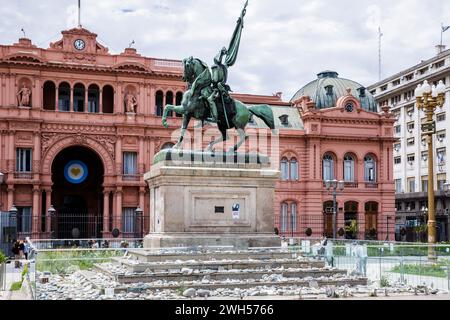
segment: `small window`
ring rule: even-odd
[[[415,178],[409,178],[407,179],[408,183],[408,192],[413,193],[415,192]]]
[[[440,113],[442,114],[438,114],[436,118],[437,118],[437,122],[442,122],[446,120],[446,113]]]
[[[400,84],[400,79],[393,81],[392,85],[395,86],[401,85]]]
[[[427,151],[423,151],[421,157],[421,158],[423,162],[427,162],[428,160],[428,153]]]
[[[443,142],[445,140],[446,136],[446,130],[442,130],[442,131],[437,132],[436,136],[438,141],[441,142]]]
[[[421,178],[421,182],[422,192],[427,192],[428,190],[428,176],[422,176]]]
[[[406,108],[406,111],[409,117],[413,117],[412,116],[414,113],[414,107],[410,107]]]
[[[427,66],[426,68],[424,68],[418,71],[418,72],[420,75],[424,75],[429,69]]]
[[[405,76],[405,80],[408,81],[412,80],[414,76],[414,74],[410,74]]]
[[[444,186],[446,183],[447,177],[446,179],[446,175],[445,173],[443,174],[438,174],[437,177],[437,182],[438,190],[440,191],[444,191]]]
[[[286,126],[289,125],[289,115],[283,115],[279,117],[280,120],[282,125]]]
[[[32,149],[17,148],[16,153],[16,171],[19,172],[32,172]]]
[[[412,138],[407,139],[407,146],[414,146],[415,144],[415,139],[414,137]]]
[[[329,85],[325,87],[326,93],[327,95],[332,96],[333,96],[333,86],[331,85]]]
[[[401,132],[401,125],[399,125],[395,127],[395,132],[396,134],[400,134]]]
[[[126,175],[136,175],[137,173],[137,153],[133,152],[124,152],[123,157],[123,174]]]
[[[366,95],[366,88],[362,87],[358,89],[359,95],[361,97],[365,97]]]
[[[396,157],[394,160],[394,164],[399,165],[397,164],[401,164],[401,157]]]
[[[437,149],[437,156],[438,164],[443,165],[441,164],[445,164],[446,156],[446,148],[439,148],[441,149]]]
[[[396,182],[395,183],[396,193],[401,193],[402,191],[402,179],[398,179],[394,181]]]
[[[135,232],[135,223],[136,217],[135,208],[123,208],[122,217],[122,232],[124,233],[128,233],[130,234]]]
[[[401,150],[401,143],[397,143],[395,144],[394,145],[394,149],[397,153],[398,152]]]
[[[412,133],[415,127],[415,123],[414,122],[410,122],[407,124],[407,128],[408,132]]]
[[[389,86],[385,85],[381,87],[381,91],[386,91],[388,87]]]
[[[407,156],[407,160],[410,165],[414,164],[415,160],[415,156],[414,154],[410,154]]]
[[[437,63],[433,64],[433,68],[437,69],[440,68],[444,67],[445,63],[445,60],[441,60],[443,61],[435,62]]]

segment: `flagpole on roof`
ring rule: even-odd
[[[443,36],[444,28],[444,24],[442,21],[441,26],[441,40],[440,44],[442,48],[443,45]]]

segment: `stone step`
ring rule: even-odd
[[[207,274],[203,273],[189,275],[177,274],[160,274],[138,275],[140,274],[132,275],[117,275],[115,279],[118,282],[122,284],[137,283],[146,283],[159,280],[176,281],[201,281],[205,276],[214,281],[221,281],[229,279],[241,280],[254,279],[262,279],[264,275],[279,275],[285,278],[330,277],[337,274],[342,275],[346,275],[346,271],[338,270],[314,270],[272,271],[270,272],[262,270],[260,271],[234,272],[220,272]]]
[[[250,259],[261,260],[280,259],[297,258],[301,253],[278,250],[272,250],[268,249],[266,250],[261,250],[239,251],[240,252],[232,251],[202,252],[194,252],[190,251],[182,252],[159,252],[144,250],[128,250],[129,254],[141,262],[148,262],[181,261],[192,260],[194,256],[198,260],[222,260],[226,259],[231,260],[241,260]]]
[[[129,260],[121,258],[115,258],[112,260],[126,267],[132,273],[141,273],[146,272],[146,270],[156,271],[165,270],[181,270],[183,268],[187,268],[209,270],[218,270],[222,268],[226,270],[259,269],[257,268],[271,269],[275,269],[283,267],[286,269],[293,268],[321,268],[325,267],[325,262],[317,260],[300,260],[296,259],[270,260],[220,260],[202,261],[190,260],[197,257],[191,257],[191,259],[178,262],[174,261],[160,262],[138,262],[133,260]]]
[[[175,285],[160,285],[151,283],[147,284],[140,290],[139,287],[132,287],[125,285],[114,288],[114,293],[117,294],[123,292],[137,292],[149,290],[158,291],[169,290],[180,291],[190,288],[198,290],[235,289],[235,288],[246,289],[265,287],[275,287],[279,288],[284,286],[310,287],[311,282],[315,282],[318,287],[326,287],[328,286],[341,287],[367,286],[367,278],[360,278],[356,279],[318,279],[313,281],[309,280],[294,279],[290,279],[283,281],[265,281],[243,282],[220,282],[204,284],[202,283],[180,282]]]

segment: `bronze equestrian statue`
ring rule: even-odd
[[[232,89],[227,85],[228,67],[233,66],[236,61],[240,43],[248,0],[239,18],[228,49],[223,48],[214,60],[215,64],[210,72],[208,65],[199,59],[191,57],[183,60],[184,73],[183,80],[188,83],[188,89],[185,93],[180,106],[165,105],[162,121],[164,127],[168,128],[167,116],[172,111],[183,116],[183,123],[180,137],[173,149],[180,149],[187,129],[191,119],[201,120],[203,126],[208,122],[217,123],[221,137],[210,143],[205,151],[213,151],[215,145],[228,139],[227,130],[235,128],[238,132],[240,140],[229,152],[236,152],[246,139],[245,128],[253,115],[260,117],[271,130],[275,129],[273,111],[268,105],[247,106],[241,102],[231,97],[229,93]]]

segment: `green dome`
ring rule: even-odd
[[[377,104],[374,98],[366,88],[360,84],[351,80],[339,78],[337,72],[328,70],[317,74],[318,78],[305,86],[297,92],[291,100],[292,102],[303,96],[308,96],[315,102],[317,109],[322,109],[335,107],[337,100],[341,97],[347,95],[347,89],[350,88],[352,95],[356,97],[360,102],[363,109],[367,111],[378,112]]]

